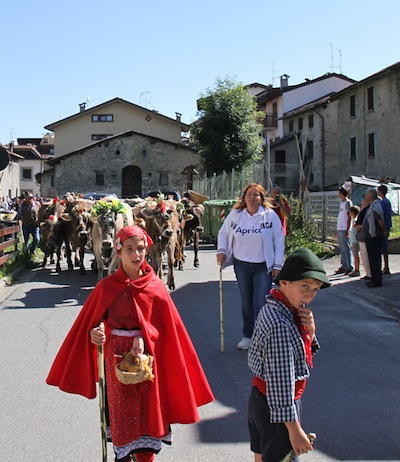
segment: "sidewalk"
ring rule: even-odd
[[[340,255],[322,261],[323,262],[325,270],[333,285],[344,284],[349,286],[349,290],[355,290],[355,296],[359,299],[364,299],[369,303],[375,303],[380,309],[391,311],[393,316],[400,320],[400,254],[389,254],[389,264],[391,275],[383,275],[383,286],[379,288],[370,288],[366,287],[365,282],[358,277],[351,277],[343,275],[335,275],[335,271],[340,267]],[[361,264],[360,274],[361,272],[361,277],[365,275]]]

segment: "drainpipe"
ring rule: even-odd
[[[325,189],[325,121],[324,116],[321,115],[318,111],[314,110],[314,111],[321,119],[322,133],[321,138],[322,150],[321,148],[322,156],[322,191],[326,190]]]

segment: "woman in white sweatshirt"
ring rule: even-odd
[[[244,190],[242,196],[226,218],[218,234],[218,240],[217,261],[220,266],[225,267],[233,263],[242,301],[243,331],[243,337],[237,346],[238,349],[244,350],[248,349],[253,331],[254,323],[260,309],[265,303],[265,298],[271,288],[273,279],[277,277],[282,267],[284,260],[284,235],[279,217],[271,206],[271,200],[267,198],[265,189],[258,183],[250,183]]]

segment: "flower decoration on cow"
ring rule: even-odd
[[[114,198],[110,200],[106,198],[98,201],[94,204],[91,210],[91,214],[94,216],[97,216],[112,212],[116,214],[121,213],[126,214],[126,211],[124,203]]]

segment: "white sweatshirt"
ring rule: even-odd
[[[284,238],[281,221],[273,209],[266,209],[260,206],[256,214],[250,215],[247,210],[233,209],[226,218],[218,234],[218,249],[217,253],[223,253],[227,256],[226,261],[224,266],[229,266],[233,262],[232,257],[242,261],[256,263],[265,262],[269,273],[273,269],[281,269],[284,261]]]

